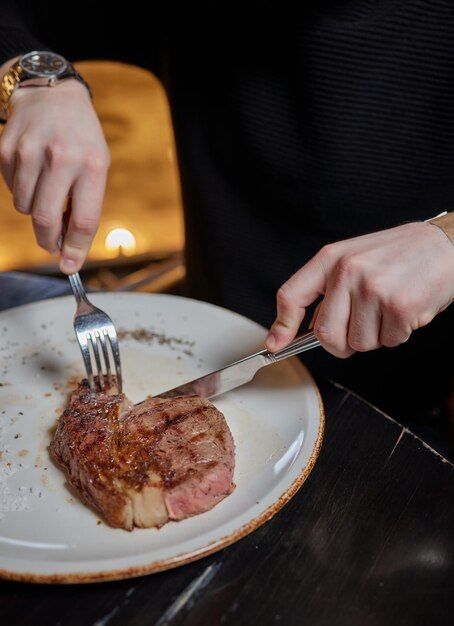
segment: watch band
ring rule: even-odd
[[[5,74],[2,80],[1,87],[1,99],[2,109],[5,115],[7,114],[8,110],[8,106],[9,100],[12,94],[19,83],[20,83],[24,71],[17,60]]]
[[[68,79],[73,78],[82,83],[86,87],[91,99],[93,96],[92,91],[89,85],[69,61],[63,74],[53,77],[41,77],[43,78],[30,77],[20,64],[20,60],[17,60],[5,74],[2,80],[0,89],[1,95],[1,104],[4,115],[7,116],[9,103],[11,97],[16,88],[20,86],[44,86],[53,87],[57,85],[61,82]]]
[[[53,86],[57,85],[61,81],[71,78],[74,78],[83,84],[86,88],[89,94],[91,99],[93,98],[93,94],[91,88],[82,76],[75,68],[71,63],[68,63],[68,66],[64,73],[55,80],[50,79],[48,86]]]

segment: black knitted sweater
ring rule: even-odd
[[[58,2],[1,2],[0,7],[0,62],[31,49],[51,48],[72,59],[114,59],[148,68],[162,80],[169,98],[178,153],[186,221],[187,295],[217,303],[269,326],[275,316],[275,294],[280,284],[327,242],[426,218],[454,207],[454,2],[450,0],[313,0],[304,4],[301,18],[279,4],[261,4],[260,14],[250,18],[231,7],[231,13],[217,9],[201,16],[181,10],[157,9],[153,20],[141,19],[139,2],[120,14],[113,11],[108,3],[77,1],[70,21]],[[396,349],[383,349],[342,361],[318,349],[303,356],[310,368],[336,379],[402,419],[441,402],[448,392],[454,367],[441,367],[443,355],[453,364],[453,309],[452,305],[426,328],[415,332],[408,343]]]

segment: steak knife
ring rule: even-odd
[[[248,356],[225,367],[161,393],[153,397],[168,398],[185,395],[197,395],[204,398],[212,398],[242,385],[252,380],[259,369],[318,346],[321,344],[312,331],[297,338],[281,350],[274,352],[264,350]]]

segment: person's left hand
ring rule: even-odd
[[[454,300],[454,247],[447,236],[436,226],[422,222],[406,224],[390,229],[326,245],[280,288],[277,295],[277,317],[266,339],[267,350],[274,351],[283,348],[294,338],[309,306],[322,294],[323,299],[317,308],[311,323],[316,336],[326,350],[336,356],[345,358],[357,351],[370,351],[382,346],[395,347],[407,341],[413,331],[427,324]]]

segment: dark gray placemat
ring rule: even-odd
[[[69,294],[72,292],[67,279],[53,278],[18,272],[5,272],[0,274],[0,310],[3,310],[36,301]]]

